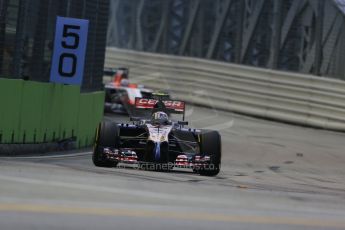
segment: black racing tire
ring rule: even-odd
[[[221,158],[221,137],[218,131],[205,131],[207,130],[203,131],[200,137],[201,141],[200,142],[200,151],[202,154],[211,156],[211,162],[210,167],[204,168],[202,168],[196,171],[201,175],[208,176],[215,176],[220,172]]]
[[[99,125],[96,131],[96,135],[94,149],[92,156],[92,160],[95,166],[100,167],[116,167],[117,163],[118,162],[111,161],[105,158],[105,157],[103,153],[103,147],[106,147],[115,148],[119,147],[119,128],[116,123],[107,121],[102,121]]]

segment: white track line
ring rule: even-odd
[[[89,155],[93,152],[89,151],[91,152],[74,153],[70,154],[58,154],[52,155],[34,156],[22,156],[4,157],[0,157],[0,161],[2,159],[43,159],[58,158],[73,157],[80,156],[84,156]]]

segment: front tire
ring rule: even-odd
[[[220,172],[221,158],[221,137],[218,131],[204,131],[201,135],[200,147],[200,151],[203,155],[210,156],[211,158],[209,167],[199,169],[198,172],[200,175],[209,176],[215,176]]]
[[[110,161],[112,160],[107,159],[103,152],[103,147],[116,148],[120,147],[119,146],[119,129],[115,122],[102,121],[99,125],[96,131],[96,137],[93,154],[92,156],[92,160],[95,166],[100,167],[116,167],[116,166],[118,162]]]

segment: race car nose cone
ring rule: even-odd
[[[160,143],[156,142],[155,145],[154,151],[155,155],[155,160],[158,161],[160,160]]]

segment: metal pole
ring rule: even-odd
[[[20,0],[19,5],[17,20],[16,30],[15,47],[14,55],[13,60],[12,67],[13,65],[12,74],[15,78],[20,78],[22,73],[22,64],[23,60],[22,59],[24,50],[24,46],[25,34],[24,35],[25,27],[26,16],[27,8],[27,0]]]
[[[325,1],[323,0],[318,0],[318,4],[316,22],[316,40],[315,45],[316,43],[315,49],[315,53],[314,70],[314,74],[316,75],[320,75],[320,69],[322,61],[322,43],[323,29],[324,13]]]
[[[243,22],[245,5],[245,1],[243,0],[239,0],[236,7],[237,9],[237,17],[236,34],[235,53],[235,63],[241,63],[242,42],[243,36]]]
[[[7,11],[9,0],[5,0],[0,2],[0,73],[3,74],[2,72],[3,64],[3,59],[5,48],[5,44],[6,29]]]
[[[273,23],[272,37],[270,51],[270,57],[269,62],[268,64],[269,68],[276,69],[278,68],[279,57],[280,49],[281,36],[282,16],[282,0],[275,0],[274,2]]]

